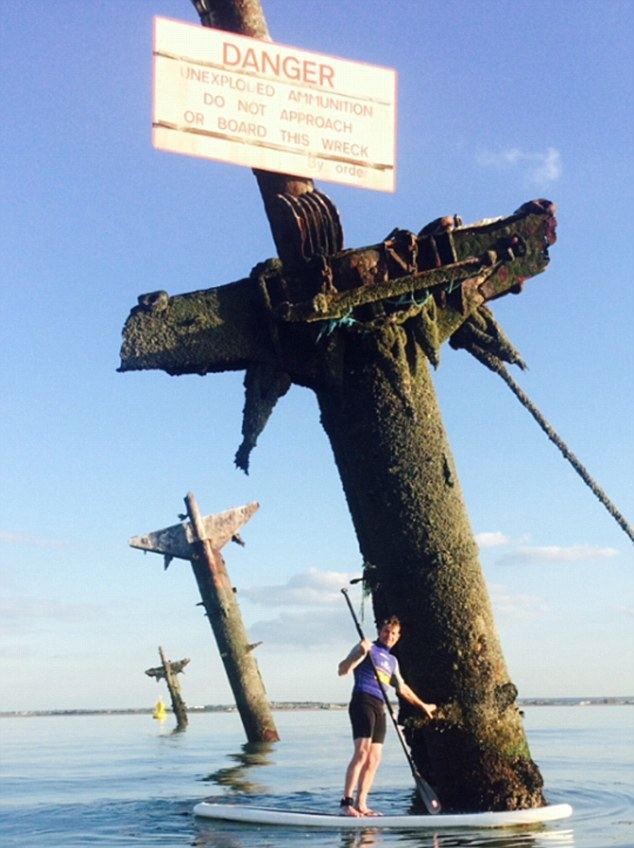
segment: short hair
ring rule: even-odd
[[[381,628],[386,626],[397,627],[402,630],[402,626],[400,621],[398,617],[394,615],[391,615],[383,620],[382,625],[381,623]]]

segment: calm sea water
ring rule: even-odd
[[[192,714],[186,733],[172,734],[172,717],[160,724],[148,716],[27,717],[0,719],[1,764],[0,843],[4,848],[69,848],[73,846],[239,848],[289,848],[300,845],[310,848],[565,848],[634,848],[634,706],[587,706],[583,707],[528,707],[525,711],[531,749],[545,779],[550,803],[571,802],[575,810],[573,818],[553,824],[501,830],[420,832],[363,830],[359,833],[248,826],[197,819],[191,814],[194,803],[210,796],[290,808],[332,810],[339,801],[343,772],[352,748],[345,711],[278,712],[275,717],[282,741],[263,751],[250,752],[236,714]],[[394,734],[390,735],[372,799],[375,807],[384,811],[406,812],[412,781]]]

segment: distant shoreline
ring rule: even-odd
[[[42,710],[21,710],[0,712],[0,718],[62,716],[122,715],[152,714],[154,706],[137,708]],[[620,697],[560,698],[524,698],[517,701],[518,706],[611,706],[634,705],[634,696],[624,696]],[[347,708],[347,703],[320,702],[282,702],[271,702],[271,708],[275,711],[331,710],[343,710]],[[188,706],[188,713],[219,713],[237,712],[235,705],[205,705],[201,706]],[[170,708],[166,706],[166,711],[171,712]]]

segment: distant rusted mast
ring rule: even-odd
[[[185,730],[188,724],[188,719],[186,706],[180,691],[180,685],[177,676],[191,660],[187,658],[173,663],[166,658],[162,647],[159,645],[159,653],[162,665],[158,667],[147,669],[144,674],[155,678],[156,680],[165,679],[169,691],[172,704],[172,709],[177,721],[176,730],[180,731]]]

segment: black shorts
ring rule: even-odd
[[[362,738],[370,738],[372,742],[381,744],[385,741],[386,729],[385,709],[383,702],[372,696],[364,693],[353,693],[348,710],[352,726],[353,739]]]

